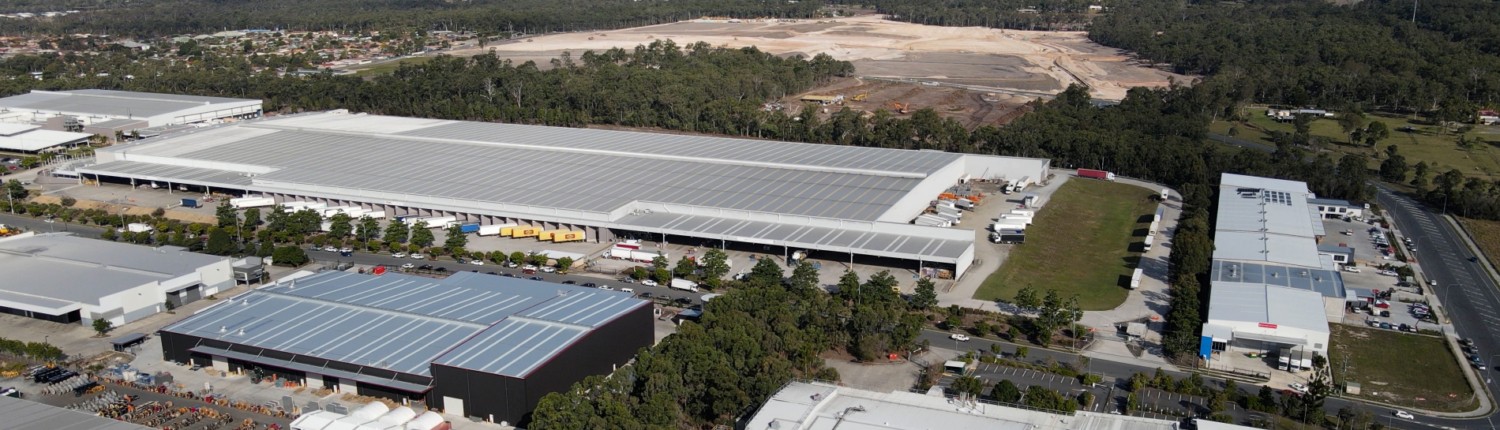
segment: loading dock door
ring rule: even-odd
[[[183,291],[182,304],[192,303],[202,299],[202,292],[201,285],[194,285]]]
[[[444,395],[443,400],[444,409],[445,413],[462,417],[466,417],[463,400],[456,398],[445,396]]]

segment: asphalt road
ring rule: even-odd
[[[389,269],[401,270],[401,266],[409,263],[419,267],[423,265],[446,268],[449,272],[464,271],[473,271],[481,273],[510,274],[522,279],[537,277],[546,282],[562,283],[571,280],[578,284],[593,283],[615,289],[630,288],[636,294],[643,297],[649,292],[649,298],[669,297],[674,300],[684,298],[692,299],[690,304],[675,302],[676,306],[683,306],[702,303],[701,297],[708,292],[692,292],[661,287],[651,287],[636,283],[624,283],[614,279],[570,274],[544,273],[539,271],[534,274],[523,274],[520,268],[506,268],[492,263],[481,266],[459,263],[451,259],[445,258],[436,261],[405,258],[397,258],[387,254],[354,253],[346,258],[335,252],[317,251],[308,250],[307,255],[315,261],[331,263],[353,263],[361,265],[385,265]],[[444,274],[433,272],[424,272],[442,276]]]
[[[38,218],[32,218],[21,215],[12,215],[8,213],[0,213],[0,224],[12,225],[39,232],[53,232],[70,231],[80,236],[96,238],[103,233],[103,229],[91,226],[83,226],[72,223],[65,223],[60,220],[50,223]]]

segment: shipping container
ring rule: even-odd
[[[673,278],[670,282],[668,286],[673,289],[695,292],[699,292],[698,284],[689,280],[677,278]]]
[[[1130,289],[1135,289],[1139,288],[1143,275],[1143,269],[1139,268],[1134,269],[1130,284]]]
[[[198,208],[199,206],[197,200],[193,199],[189,199],[183,198],[185,199],[181,199],[181,206],[191,208]]]
[[[463,233],[477,233],[480,229],[480,224],[476,222],[477,223],[472,223],[462,224],[460,227],[460,231]]]
[[[1154,240],[1154,236],[1146,236],[1144,240],[1143,249],[1144,251],[1148,251],[1152,249],[1153,242]]]
[[[477,232],[478,236],[490,236],[502,234],[504,228],[517,226],[514,224],[493,224],[487,225],[480,226]]]
[[[386,217],[385,211],[370,211],[372,212],[367,212],[362,215],[367,216],[373,219],[382,219]]]
[[[631,254],[630,260],[646,263],[649,263],[653,261],[655,257],[659,256],[666,258],[670,261],[670,258],[668,254],[664,252],[655,251],[633,250]]]
[[[230,199],[231,206],[237,209],[243,209],[257,207],[267,207],[275,205],[275,199],[268,197],[245,197],[243,198],[238,198]]]
[[[638,249],[626,248],[617,245],[610,248],[609,255],[610,258],[620,259],[624,259],[628,260],[632,258],[632,253]]]
[[[563,242],[585,240],[586,236],[585,232],[581,231],[562,231],[554,234],[553,238],[554,242]]]
[[[515,238],[528,237],[533,237],[537,236],[541,233],[541,229],[538,227],[533,227],[519,226],[511,229],[511,237]]]
[[[551,241],[555,231],[541,231],[537,236],[538,240],[547,241]]]
[[[440,217],[426,218],[427,228],[447,228],[449,225],[457,222],[457,218],[450,216],[442,216]]]
[[[145,232],[153,231],[153,227],[149,224],[143,223],[131,223],[127,225],[127,230],[134,233]]]

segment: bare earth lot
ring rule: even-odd
[[[1018,31],[976,27],[941,27],[888,21],[878,14],[818,21],[778,22],[774,20],[747,20],[741,23],[703,20],[665,24],[612,31],[547,35],[487,46],[453,51],[453,55],[474,55],[493,49],[500,57],[538,61],[566,50],[577,55],[586,50],[601,51],[616,47],[627,49],[667,38],[682,46],[701,41],[717,46],[740,47],[754,46],[774,54],[830,55],[837,59],[854,62],[861,76],[908,78],[990,88],[1001,92],[1009,90],[1053,95],[1075,82],[1087,84],[1096,98],[1118,100],[1133,86],[1165,87],[1171,78],[1184,83],[1190,78],[1136,65],[1124,52],[1089,42],[1083,32]]]

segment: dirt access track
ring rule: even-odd
[[[701,41],[714,45],[736,48],[752,46],[777,55],[826,53],[840,60],[851,61],[861,76],[913,79],[964,86],[976,90],[1032,96],[1053,95],[1075,82],[1087,85],[1096,99],[1121,100],[1129,88],[1137,86],[1157,87],[1169,85],[1169,80],[1186,83],[1191,78],[1138,65],[1124,52],[1088,41],[1084,32],[1017,31],[978,27],[939,27],[884,20],[883,15],[863,15],[825,20],[742,20],[705,19],[602,32],[588,32],[548,35],[453,51],[453,55],[475,55],[491,49],[502,57],[518,61],[535,60],[541,65],[563,52],[601,51],[616,47],[627,49],[667,38],[682,46]]]

